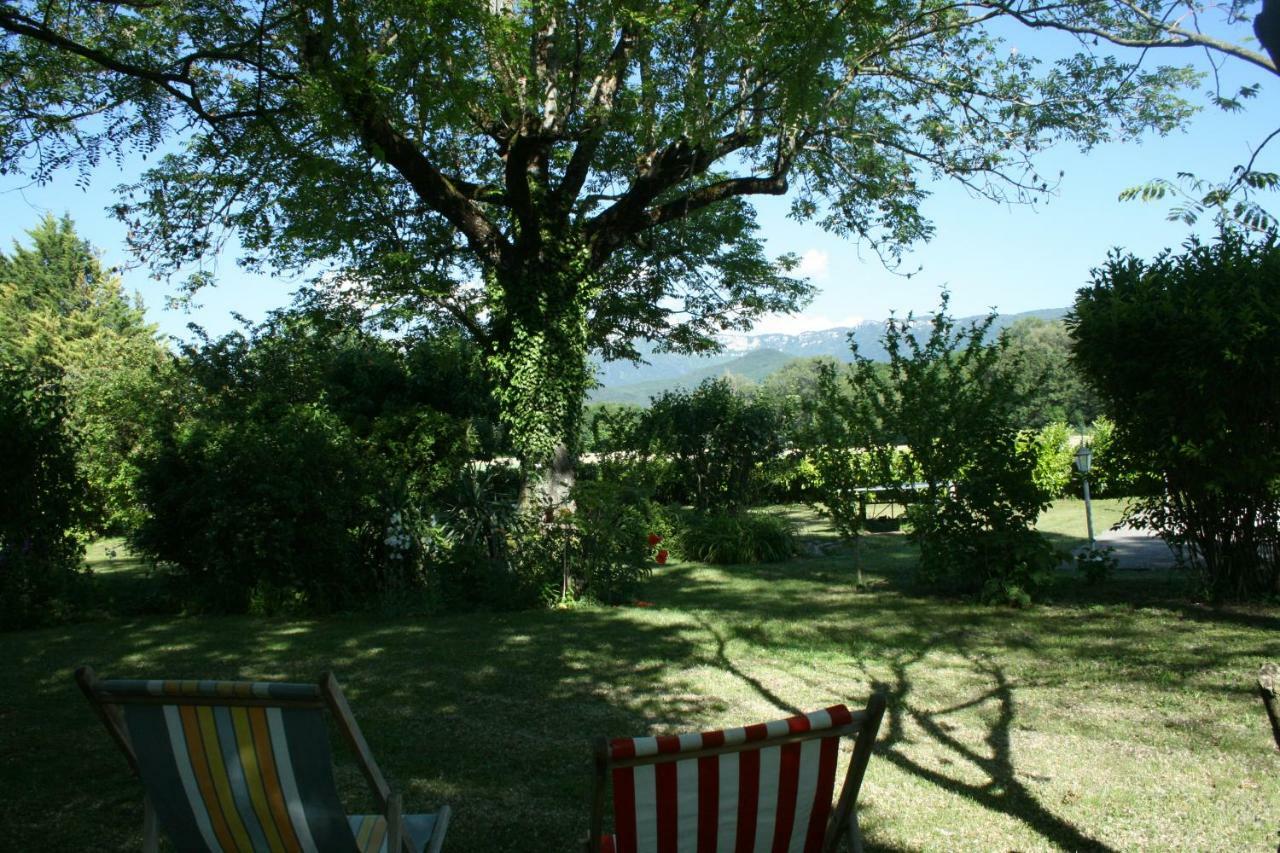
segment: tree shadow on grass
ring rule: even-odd
[[[1013,687],[1000,665],[967,655],[974,670],[990,681],[990,686],[976,695],[936,711],[925,710],[913,702],[910,669],[924,662],[925,654],[918,653],[892,662],[893,681],[877,682],[876,687],[887,691],[891,698],[887,713],[887,725],[876,749],[876,754],[905,772],[973,802],[986,810],[1003,814],[1020,821],[1048,841],[1063,849],[1108,851],[1112,849],[1052,812],[1019,780],[1011,745],[1011,733],[1017,710]],[[924,765],[901,748],[907,742],[906,721],[913,723],[935,743],[982,772],[986,778],[980,783],[969,782]],[[950,715],[993,703],[997,712],[983,739],[985,749],[965,742],[952,733],[945,719]]]
[[[1047,809],[1019,779],[1011,745],[1011,733],[1017,711],[1013,686],[1001,666],[972,654],[964,655],[969,664],[990,686],[971,697],[936,711],[926,711],[913,702],[911,669],[925,664],[930,652],[939,647],[964,647],[960,631],[936,635],[916,651],[899,655],[889,661],[893,681],[877,680],[866,667],[860,667],[874,690],[884,690],[890,700],[874,753],[905,772],[971,801],[983,809],[1019,820],[1048,841],[1064,849],[1105,851],[1112,849]],[[908,720],[937,745],[954,754],[956,758],[980,769],[987,779],[980,783],[968,782],[922,764],[902,748],[908,741],[906,730]],[[781,712],[799,714],[804,712],[738,666],[728,655],[726,637],[706,619],[699,617],[696,621],[714,638],[716,663],[724,671],[732,674]],[[997,712],[983,739],[985,750],[954,735],[945,719],[950,715],[994,703]],[[875,825],[872,821],[863,828],[873,849],[890,849],[875,847]]]

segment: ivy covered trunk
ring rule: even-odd
[[[517,267],[497,271],[490,279],[491,296],[497,309],[493,318],[494,342],[488,360],[502,416],[521,466],[523,482],[521,500],[524,507],[566,504],[572,490],[583,405],[592,377],[588,359],[587,307],[593,294],[591,279],[586,271],[587,253],[570,240],[545,238],[539,251]]]

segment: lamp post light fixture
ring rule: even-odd
[[[1085,503],[1088,537],[1090,549],[1094,547],[1095,543],[1091,509],[1091,502],[1088,475],[1091,467],[1092,451],[1089,445],[1082,441],[1074,455],[1075,466],[1082,476],[1084,499]]]

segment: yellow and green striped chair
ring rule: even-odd
[[[436,853],[441,847],[451,815],[448,805],[433,814],[402,815],[400,795],[392,792],[377,766],[334,676],[328,673],[318,684],[157,680],[100,680],[88,666],[76,670],[76,680],[145,788],[144,851],[156,851],[161,828],[179,851],[283,851],[287,853]],[[382,811],[376,815],[348,815],[342,806],[333,777],[325,710],[330,711],[355,755]]]

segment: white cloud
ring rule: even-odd
[[[854,326],[862,322],[864,318],[853,315],[842,318],[835,318],[821,314],[802,313],[791,315],[774,314],[766,316],[757,322],[749,335],[776,334],[796,335],[804,332],[825,330],[830,328]]]
[[[796,270],[797,275],[810,278],[815,281],[826,281],[829,276],[829,265],[830,259],[828,253],[820,249],[810,248],[803,252],[799,265]]]

